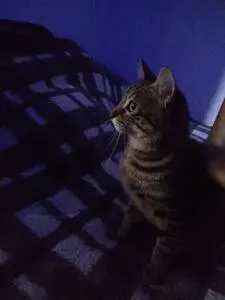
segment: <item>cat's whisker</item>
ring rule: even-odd
[[[108,158],[104,164],[105,165],[107,165],[110,160],[112,157],[114,153],[119,142],[119,140],[121,135],[119,132],[116,139],[116,141],[112,150]]]
[[[123,138],[124,144],[124,149],[122,150],[125,150],[126,142],[125,134],[123,134],[124,140]]]
[[[106,120],[103,122],[103,126],[104,125],[112,124],[112,121],[110,120]]]
[[[123,143],[124,145],[123,144],[125,150],[126,145],[126,129],[123,123],[120,123],[121,130],[120,135],[120,136],[123,135]]]
[[[109,161],[110,160],[115,152],[117,145],[118,145],[121,134],[119,132],[118,135],[117,135],[115,143],[111,153],[109,157]]]
[[[115,129],[113,125],[111,120],[107,120],[105,121],[100,125],[103,127],[114,131]]]
[[[109,142],[107,146],[104,151],[104,153],[110,148],[115,140],[116,136],[117,136],[117,132],[115,130],[109,140]]]

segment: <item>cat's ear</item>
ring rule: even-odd
[[[160,71],[158,75],[156,82],[155,80],[155,85],[159,93],[163,106],[165,106],[165,108],[168,103],[172,102],[175,90],[175,86],[176,86],[174,78],[169,68],[165,67],[163,67]]]
[[[148,80],[150,76],[151,73],[148,67],[144,61],[143,59],[139,59],[137,63],[137,70],[138,76],[138,80]]]

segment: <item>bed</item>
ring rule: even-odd
[[[149,299],[138,288],[142,271],[150,256],[155,234],[154,228],[137,227],[128,239],[120,243],[107,237],[107,229],[113,220],[119,219],[126,205],[126,198],[122,190],[117,170],[118,162],[124,148],[124,142],[121,138],[113,152],[112,136],[114,131],[108,120],[108,112],[121,98],[127,82],[94,60],[74,42],[64,39],[55,38],[54,47],[16,53],[1,48],[0,71],[0,228],[0,299],[30,299],[35,300],[44,299],[112,300]],[[191,136],[201,142],[207,138],[210,128],[190,121]],[[156,296],[150,299],[174,299],[173,288],[168,288],[161,291],[152,291]],[[213,286],[203,293],[209,300],[222,293],[217,281],[217,287]]]

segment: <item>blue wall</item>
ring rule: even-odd
[[[74,39],[94,57],[108,66],[115,72],[132,81],[136,79],[136,61],[138,57],[142,57],[146,60],[153,71],[157,72],[162,65],[169,65],[173,71],[181,88],[188,99],[192,116],[199,120],[203,120],[210,102],[215,93],[223,75],[225,66],[225,2],[221,0],[188,1],[180,0],[161,0],[155,1],[143,0],[37,0],[7,0],[1,6],[0,17],[42,23],[56,34]]]

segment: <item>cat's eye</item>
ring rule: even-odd
[[[136,108],[136,104],[132,101],[130,101],[127,107],[127,108],[129,112],[133,112]]]

